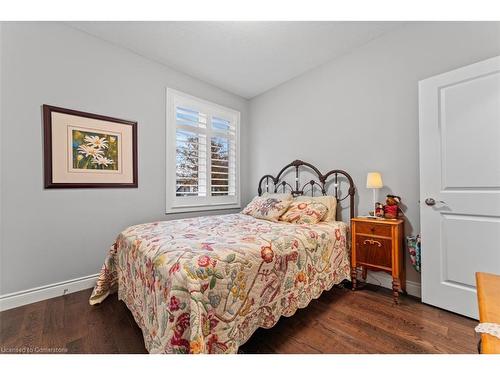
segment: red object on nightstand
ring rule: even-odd
[[[386,218],[397,218],[398,216],[398,211],[399,207],[396,205],[391,206],[387,205],[385,205],[384,208],[384,214]]]

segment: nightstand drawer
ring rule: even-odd
[[[392,233],[391,232],[391,226],[389,225],[380,224],[369,222],[357,222],[356,225],[356,233],[361,234],[375,235],[380,236],[391,237]]]
[[[361,263],[389,268],[392,268],[392,241],[393,240],[366,236],[358,235],[356,237],[356,260]]]

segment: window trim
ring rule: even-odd
[[[196,97],[174,89],[166,87],[166,168],[165,184],[166,188],[165,194],[166,198],[166,214],[176,213],[233,209],[241,208],[240,165],[240,141],[241,113],[237,110],[220,105],[207,100]],[[175,197],[176,183],[176,179],[169,176],[175,176],[176,170],[176,131],[177,129],[175,108],[178,101],[195,103],[199,109],[206,112],[211,116],[216,116],[225,117],[229,114],[235,123],[235,141],[236,145],[235,162],[235,196],[213,197],[207,188],[207,197]],[[210,171],[207,171],[207,176],[210,176]]]

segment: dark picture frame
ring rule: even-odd
[[[48,189],[75,188],[138,188],[138,160],[137,137],[137,122],[112,117],[48,105],[44,104],[42,107],[43,115],[44,155],[44,188]],[[132,154],[127,156],[131,163],[127,168],[132,168],[131,176],[133,180],[124,182],[54,182],[53,167],[54,158],[61,157],[66,157],[62,150],[54,150],[52,134],[53,132],[53,113],[64,114],[84,118],[103,121],[107,123],[114,123],[131,127],[131,150],[124,151]],[[61,154],[53,154],[58,152]]]

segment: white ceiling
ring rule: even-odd
[[[245,98],[251,98],[330,60],[336,58],[403,24],[395,22],[209,22],[166,22],[68,22],[74,27],[111,42],[129,49],[141,55]]]

